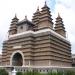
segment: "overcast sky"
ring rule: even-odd
[[[9,27],[10,27],[11,20],[15,15],[16,12],[18,18],[21,20],[25,18],[25,15],[27,15],[28,19],[31,20],[34,12],[35,12],[38,6],[39,6],[39,7],[41,11],[41,7],[43,7],[45,2],[46,1],[48,6],[50,7],[51,12],[53,20],[54,22],[56,17],[57,17],[58,13],[58,11],[63,19],[65,27],[67,32],[67,35],[68,41],[69,39],[72,45],[72,50],[71,48],[73,55],[75,52],[75,0],[4,0],[0,0],[0,54],[2,49],[2,44],[5,39],[7,39]]]

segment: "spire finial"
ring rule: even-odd
[[[25,17],[25,20],[27,20],[27,14]]]
[[[60,19],[60,15],[58,11],[58,16]]]
[[[15,18],[17,18],[16,12],[15,14]]]
[[[47,2],[45,0],[45,6],[47,6]]]
[[[17,16],[15,12],[15,17],[13,18],[17,18]]]
[[[15,15],[13,19],[11,20],[19,20],[17,17],[16,12]]]
[[[39,7],[38,5],[36,12],[39,12]]]
[[[39,5],[37,8],[37,11],[39,11]]]

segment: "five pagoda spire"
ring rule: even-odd
[[[59,12],[58,14],[58,18],[57,16],[55,26],[53,29],[53,24],[52,20],[54,20],[50,17],[52,16],[51,13],[50,9],[47,5],[46,0],[44,5],[45,6],[43,6],[41,11],[39,10],[39,6],[36,11],[33,15],[32,22],[34,25],[34,31],[35,31],[43,29],[49,29],[53,30],[57,33],[63,36],[64,37],[66,37],[66,33],[64,25],[61,17],[60,16]],[[17,17],[15,13],[15,17],[12,19],[11,26],[9,31],[9,35],[14,34],[18,33],[17,32],[17,25],[15,24],[17,24],[19,19]],[[27,19],[27,16],[25,16],[25,19]]]

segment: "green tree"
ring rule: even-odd
[[[0,69],[0,75],[9,75],[7,71],[4,69]]]
[[[17,72],[16,75],[23,75],[23,73],[21,72]]]
[[[64,75],[75,75],[75,71],[69,70],[67,71],[65,71]]]

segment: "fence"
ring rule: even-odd
[[[57,67],[53,66],[0,66],[1,69],[6,69],[9,73],[9,75],[15,75],[16,73],[16,72],[20,71],[18,72],[22,72],[33,71],[40,72],[44,73],[52,71],[63,71],[67,70],[65,71],[70,70],[75,71],[75,67],[59,67],[55,66]]]

